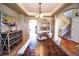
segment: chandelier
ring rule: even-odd
[[[38,8],[39,6],[39,12],[34,16],[37,18],[43,18],[43,15],[41,11],[41,3],[40,2]]]

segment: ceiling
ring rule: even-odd
[[[41,11],[44,13],[49,13],[53,11],[51,10],[53,10],[59,5],[61,4],[53,3],[54,4],[50,3],[46,3],[48,4],[44,3],[42,4],[41,5]],[[35,13],[39,11],[39,4],[37,3],[23,3],[25,4],[21,4],[26,8],[27,11],[31,13]]]
[[[54,13],[64,5],[64,3],[42,3],[41,6],[41,11],[44,15],[45,16],[50,16]],[[26,13],[30,16],[32,16],[36,15],[37,12],[38,14],[39,10],[39,6],[38,8],[39,4],[37,3],[18,3],[17,5],[22,9],[26,12],[24,13]]]
[[[28,16],[27,13],[23,12],[25,11],[23,10],[15,3],[3,3],[4,5],[10,8],[16,12],[20,14],[22,14],[26,16]]]

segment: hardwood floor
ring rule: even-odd
[[[79,55],[79,49],[78,51],[79,48],[75,47],[78,45],[79,45],[78,43],[72,41],[67,39],[68,38],[61,37],[61,47],[62,45],[63,49],[66,49],[66,53],[67,51],[69,55]]]
[[[40,41],[36,39],[37,40],[32,40],[29,45],[24,54],[22,55],[25,56],[67,56],[67,55],[63,50],[62,52],[61,48],[54,43],[53,40],[48,38],[48,39],[41,41],[43,40]]]

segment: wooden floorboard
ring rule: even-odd
[[[79,48],[75,47],[78,45],[79,45],[78,43],[72,41],[67,39],[68,38],[61,37],[61,47],[62,45],[63,49],[66,49],[66,51],[64,51],[71,55],[77,55],[77,52],[79,56],[79,49],[78,51]]]
[[[31,41],[28,47],[23,55],[24,56],[67,56],[67,55],[64,51],[63,52],[61,48],[54,43],[52,39],[40,40],[40,41],[36,39],[36,41]]]

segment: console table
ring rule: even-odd
[[[2,38],[2,43],[3,53],[10,53],[11,49],[13,49],[16,45],[18,43],[22,40],[22,34],[23,36],[22,31],[13,31],[11,32],[5,32],[1,34],[1,35],[3,39]]]

